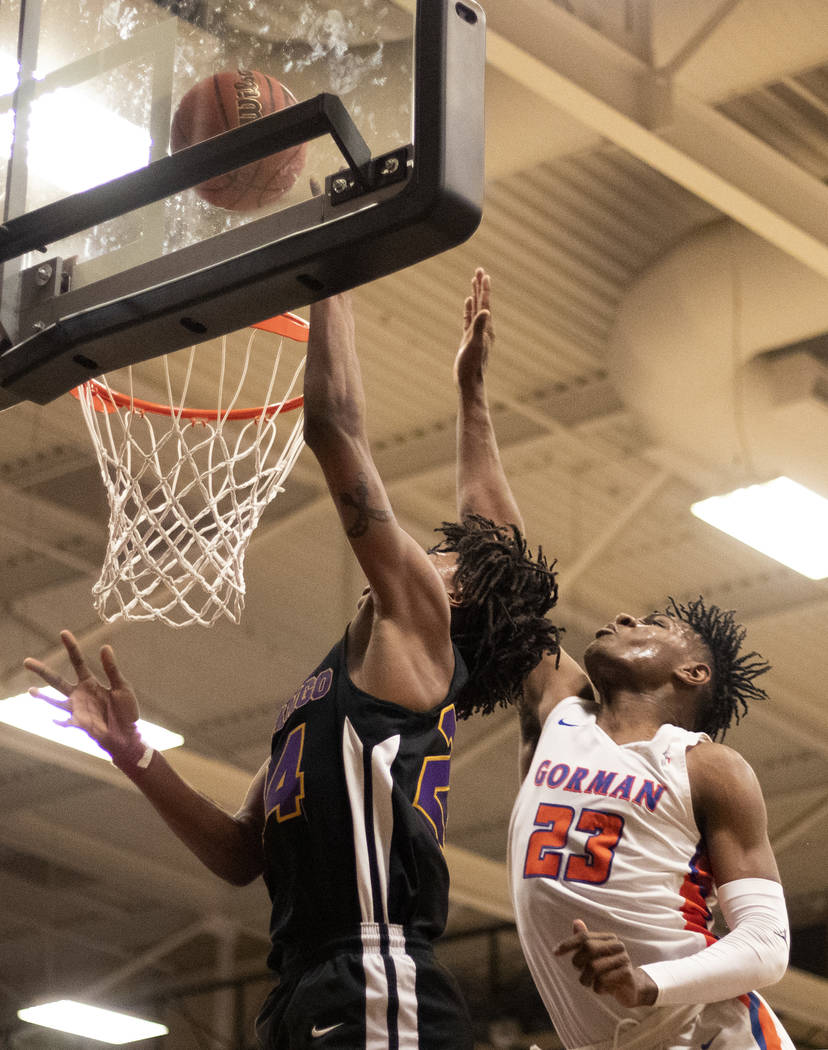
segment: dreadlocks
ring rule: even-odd
[[[767,693],[754,683],[754,679],[770,669],[770,665],[755,651],[738,655],[747,630],[735,622],[733,611],[725,611],[714,604],[707,608],[701,596],[696,600],[683,605],[670,596],[667,614],[687,624],[702,640],[711,654],[713,665],[711,698],[703,719],[704,723],[699,728],[715,740],[719,736],[724,737],[734,717],[738,725],[742,715],[747,713],[748,701],[768,699]]]
[[[455,587],[460,604],[452,610],[452,636],[469,668],[469,680],[457,697],[456,708],[458,717],[465,718],[477,711],[488,714],[497,706],[507,706],[521,695],[523,681],[546,652],[559,656],[559,629],[544,617],[558,600],[554,564],[548,566],[541,549],[533,556],[518,528],[513,525],[496,526],[490,519],[470,514],[460,523],[444,523],[437,531],[445,536],[430,553],[457,553]]]

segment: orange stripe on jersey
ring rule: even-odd
[[[713,881],[707,856],[700,848],[690,862],[690,869],[686,875],[679,890],[683,903],[680,910],[684,918],[684,928],[704,936],[708,945],[715,943],[717,939],[708,926],[712,919],[706,900],[712,889]]]
[[[739,1001],[747,1008],[750,1016],[751,1030],[757,1046],[762,1050],[782,1050],[782,1044],[775,1024],[763,1000],[755,993],[749,993],[739,997]]]

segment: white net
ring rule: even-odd
[[[195,348],[189,351],[181,397],[174,399],[167,358],[164,367],[169,404],[164,415],[140,409],[132,393],[132,371],[128,370],[129,404],[116,408],[106,376],[98,381],[105,392],[97,394],[88,382],[77,391],[86,423],[95,445],[110,508],[109,538],[101,576],[93,588],[93,605],[103,620],[155,620],[176,627],[213,624],[221,615],[238,624],[245,601],[244,561],[250,539],[266,506],[277,496],[303,447],[303,412],[282,410],[297,385],[305,359],[294,370],[288,387],[274,408],[273,392],[282,352],[281,342],[276,352],[266,396],[260,401],[270,409],[244,421],[232,417],[247,375],[254,334],[249,339],[239,379],[226,406],[222,405],[227,349],[225,339],[221,342],[219,392],[215,418],[191,420],[182,408],[191,377]]]

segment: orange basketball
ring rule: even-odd
[[[217,73],[196,83],[183,97],[174,115],[171,130],[171,149],[175,152],[291,105],[295,100],[288,90],[275,78],[257,71],[241,70]],[[236,170],[213,178],[193,188],[199,197],[211,204],[229,210],[241,212],[254,211],[278,200],[293,186],[304,166],[306,158],[306,144],[302,143]]]

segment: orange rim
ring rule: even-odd
[[[200,420],[217,421],[219,416],[224,420],[247,420],[282,412],[292,411],[302,406],[304,400],[302,395],[266,406],[242,408],[221,412],[217,409],[192,409],[161,404],[133,397],[108,388],[96,380],[92,379],[82,385],[90,390],[95,411],[111,414],[119,407],[128,408],[134,411],[170,417],[174,415],[187,420]],[[289,338],[295,341],[307,343],[309,334],[309,322],[293,313],[286,313],[255,324],[251,327]],[[81,387],[76,387],[69,392],[79,401]]]
[[[251,327],[266,331],[293,339],[294,341],[307,343],[309,335],[309,322],[293,313],[286,313],[252,325]]]

